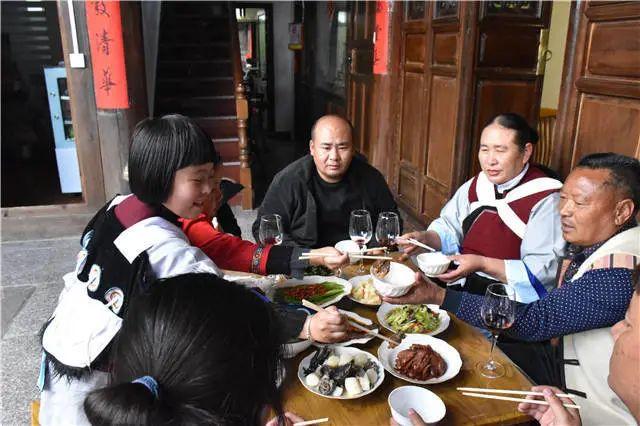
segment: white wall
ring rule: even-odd
[[[564,0],[554,0],[553,4],[550,28],[548,49],[552,52],[552,56],[546,65],[541,103],[541,107],[545,108],[558,109],[558,105],[564,60],[571,2]]]
[[[276,131],[293,131],[294,107],[294,82],[293,63],[294,55],[292,51],[288,49],[288,24],[293,21],[293,2],[273,2],[273,19],[274,83],[274,89],[275,123]]]

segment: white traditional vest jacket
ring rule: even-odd
[[[565,383],[567,388],[581,391],[587,393],[587,400],[580,398],[577,403],[581,406],[580,412],[583,425],[636,425],[634,418],[616,394],[609,388],[607,380],[609,373],[609,362],[613,349],[614,343],[610,327],[581,332],[564,337],[564,359],[578,359],[579,365],[565,365]],[[640,226],[636,226],[613,237],[586,259],[570,281],[574,281],[584,275],[599,259],[614,254],[630,255],[640,258]]]

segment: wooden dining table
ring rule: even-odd
[[[454,314],[450,313],[451,321],[449,327],[436,337],[445,341],[458,350],[462,359],[462,367],[457,376],[445,382],[431,385],[414,385],[425,387],[439,396],[446,406],[446,416],[437,424],[466,425],[510,425],[530,422],[531,418],[517,411],[517,403],[513,402],[476,398],[464,396],[455,388],[460,387],[469,387],[529,390],[533,384],[510,359],[496,347],[494,351],[494,359],[504,365],[506,370],[505,376],[495,379],[484,378],[476,369],[476,364],[488,360],[491,345],[490,340],[477,329],[456,318]],[[284,384],[284,405],[286,410],[294,412],[307,420],[328,417],[330,421],[324,425],[388,425],[391,414],[387,399],[390,392],[397,387],[414,384],[395,377],[386,370],[383,383],[372,393],[357,399],[345,400],[331,399],[319,396],[306,389],[297,377],[298,366],[303,358],[317,349],[313,346],[286,362],[287,375]],[[336,305],[340,308],[352,311],[377,323],[376,314],[377,308],[359,304],[345,297]],[[367,343],[355,347],[369,352],[376,356],[381,340],[374,338]],[[343,268],[343,278],[348,279],[356,275],[357,264]],[[411,262],[407,260],[406,265],[417,271]]]

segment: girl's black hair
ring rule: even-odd
[[[539,139],[538,132],[533,128],[529,124],[523,117],[515,113],[503,113],[497,115],[489,121],[487,125],[496,124],[502,127],[516,131],[516,143],[521,151],[523,151],[527,143],[531,143],[535,145]]]
[[[129,156],[128,171],[131,191],[141,200],[147,203],[158,205],[165,201],[169,196],[176,171],[185,167],[212,162],[216,166],[221,160],[210,137],[190,118],[176,114],[159,117],[145,119],[138,123],[133,133]]]
[[[162,280],[154,284],[150,293],[133,300],[116,343],[111,374],[111,386],[90,392],[84,402],[85,413],[92,425],[140,424],[145,425],[190,424],[253,425],[259,424],[264,406],[269,404],[280,416],[282,412],[281,394],[276,385],[276,378],[282,362],[274,315],[270,307],[249,290],[227,282],[211,274],[187,274]],[[159,395],[158,399],[143,385],[132,381],[145,375],[152,376],[159,384]]]

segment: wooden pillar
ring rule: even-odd
[[[127,164],[131,131],[137,122],[147,116],[147,107],[141,20],[139,2],[120,2],[122,28],[128,97],[128,107],[119,109],[97,109],[94,79],[94,71],[89,39],[98,35],[89,31],[87,24],[87,12],[92,13],[95,9],[95,2],[73,2],[78,42],[78,50],[85,55],[85,68],[71,68],[69,64],[69,54],[73,52],[67,0],[59,0],[58,5],[58,14],[70,96],[72,118],[82,182],[83,196],[88,207],[95,209],[116,194],[129,192],[129,186],[124,172]]]
[[[105,201],[105,195],[100,148],[100,140],[97,121],[96,103],[93,88],[93,77],[90,59],[88,35],[86,25],[84,2],[74,2],[75,17],[79,49],[85,56],[86,68],[69,68],[69,54],[73,52],[73,46],[67,1],[60,0],[57,2],[63,52],[65,60],[68,87],[75,140],[81,177],[83,197],[89,209],[99,208]]]
[[[104,188],[107,199],[115,195],[129,192],[128,177],[125,171],[127,165],[131,133],[136,124],[148,115],[144,53],[142,38],[142,24],[140,2],[121,1],[120,6],[127,90],[129,103],[127,108],[107,109],[98,109],[97,114],[98,129],[100,136],[102,164],[104,179]],[[91,7],[93,2],[89,2],[87,7]],[[92,13],[92,9],[87,12]]]

